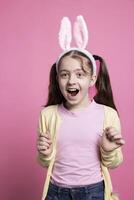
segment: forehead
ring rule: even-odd
[[[62,70],[66,70],[70,71],[80,69],[82,69],[81,63],[78,59],[72,58],[68,56],[67,56],[63,58],[62,57],[61,63],[59,67],[60,72]]]

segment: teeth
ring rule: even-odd
[[[69,91],[76,91],[78,89],[71,88],[69,89],[67,90]]]

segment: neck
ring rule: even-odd
[[[73,111],[84,108],[88,107],[92,101],[91,100],[89,97],[85,99],[84,100],[84,101],[77,103],[79,104],[73,104],[75,105],[70,104],[67,102],[66,101],[65,106],[68,110]]]

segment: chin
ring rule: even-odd
[[[77,100],[77,101],[66,100],[66,103],[71,106],[75,106],[80,104],[80,101]]]

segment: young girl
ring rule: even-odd
[[[38,155],[38,159],[42,166],[48,167],[42,200],[118,200],[117,195],[113,193],[112,186],[108,169],[116,167],[121,163],[123,158],[121,150],[121,146],[125,143],[121,135],[120,122],[115,104],[114,103],[110,81],[107,69],[103,59],[99,56],[93,55],[83,48],[79,47],[72,48],[66,43],[66,47],[68,46],[60,56],[55,64],[51,67],[48,101],[44,109],[41,111],[39,119],[39,135],[37,143]],[[75,27],[75,31],[77,30],[78,35],[78,27],[86,27],[82,16],[77,16],[77,24]],[[90,88],[95,85],[97,92],[93,99],[90,99],[89,94]],[[96,60],[100,61],[100,67],[97,75],[96,72]],[[66,21],[64,17],[64,22],[68,23],[66,18]],[[63,47],[63,42],[61,46]]]

